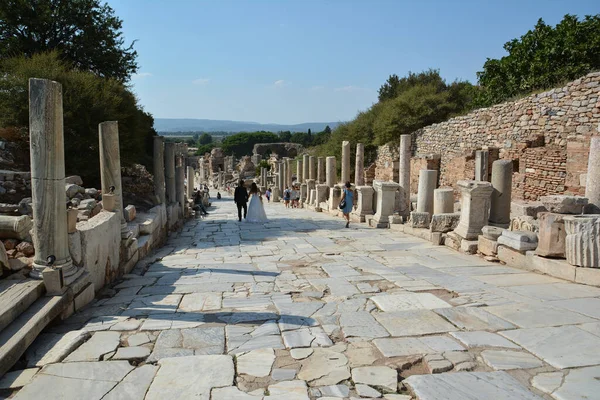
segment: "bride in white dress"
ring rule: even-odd
[[[253,182],[251,186],[250,193],[250,199],[247,213],[246,217],[246,221],[252,223],[263,223],[268,221],[264,208],[263,203],[262,197],[256,184]]]

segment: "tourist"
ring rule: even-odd
[[[203,196],[202,192],[199,190],[195,192],[194,199],[194,203],[195,205],[193,209],[198,212],[205,216],[209,214],[208,213],[205,208],[203,204]]]
[[[296,186],[295,197],[295,204],[296,208],[299,208],[300,194],[300,186],[298,185]]]
[[[284,191],[284,199],[285,207],[288,208],[289,208],[291,196],[291,191],[289,187],[285,187],[287,188]]]
[[[267,200],[267,202],[270,202],[271,194],[271,190],[272,189],[268,188],[265,193],[265,196]]]
[[[217,199],[221,199],[221,195],[220,192],[217,192]]]
[[[349,181],[345,183],[345,187],[343,191],[343,195],[339,207],[343,213],[343,215],[347,222],[345,228],[349,228],[350,219],[349,215],[353,208],[353,193],[351,189],[351,185]]]
[[[244,211],[243,217],[246,218],[247,214],[248,193],[244,185],[244,181],[240,179],[238,187],[236,187],[234,194],[234,201],[236,204],[238,211],[238,218],[241,223],[242,217],[242,207]]]
[[[292,208],[296,208],[297,206],[296,202],[297,196],[296,186],[292,186],[291,195],[290,193],[291,198],[291,202]]]

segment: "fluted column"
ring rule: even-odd
[[[303,160],[299,159],[298,161],[297,159],[297,164],[296,168],[297,174],[296,172],[297,177],[297,181],[300,185],[303,181]]]
[[[400,157],[399,164],[399,177],[400,193],[402,197],[401,201],[402,203],[400,209],[403,210],[402,215],[404,216],[408,216],[410,212],[410,171],[411,149],[411,134],[400,135],[400,144],[399,153]]]
[[[344,184],[350,180],[350,141],[342,141],[342,154],[341,183]]]
[[[194,196],[195,181],[194,176],[195,173],[193,167],[189,166],[187,168],[187,196],[188,200],[192,199]]]
[[[317,162],[317,184],[324,184],[326,181],[326,165],[325,158],[323,157],[318,157]]]
[[[61,268],[65,281],[77,271],[72,262],[69,251],[67,227],[67,215],[65,193],[65,178],[62,91],[62,86],[54,81],[39,79],[29,79],[29,116],[31,173],[33,220],[33,239],[35,250],[33,269],[29,275],[34,278],[41,279],[43,270],[47,267],[47,259],[50,255],[55,257],[54,267]]]
[[[175,171],[175,162],[176,144],[171,142],[165,142],[165,170],[166,192],[166,200],[168,204],[176,203],[176,194]]]
[[[303,180],[300,182],[303,183],[307,180],[310,179],[310,174],[309,167],[310,159],[309,155],[305,154],[304,156],[303,154],[303,174],[302,172]]]
[[[317,179],[317,175],[315,163],[315,157],[313,156],[309,156],[309,175],[307,179],[311,179],[315,180]]]
[[[364,144],[358,143],[356,148],[355,171],[355,186],[364,186]]]

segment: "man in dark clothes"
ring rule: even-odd
[[[244,181],[240,180],[238,187],[236,187],[234,194],[234,202],[236,203],[238,211],[238,217],[240,222],[242,219],[242,213],[241,211],[243,207],[244,212],[244,219],[246,218],[247,210],[248,194],[246,189],[244,186]]]

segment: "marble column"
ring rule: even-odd
[[[566,259],[569,264],[581,267],[596,268],[600,267],[600,214],[586,214],[584,215],[569,215],[563,217],[564,225],[566,234],[565,241],[565,247]]]
[[[303,162],[300,158],[297,162],[296,169],[297,181],[299,184],[303,182]]]
[[[303,174],[302,172],[303,180],[300,182],[304,183],[306,180],[310,179],[310,170],[309,166],[310,160],[310,156],[306,154],[304,155],[303,156],[303,164],[302,162],[303,170]]]
[[[53,267],[63,272],[64,285],[70,282],[78,270],[72,262],[69,250],[65,188],[65,168],[63,122],[62,91],[62,85],[54,81],[31,78],[29,82],[29,118],[31,175],[33,218],[33,239],[35,250],[33,266],[30,276],[37,279],[42,279],[42,272],[48,265],[47,259],[50,255],[55,257]]]
[[[183,213],[185,204],[185,187],[184,183],[185,177],[185,168],[183,165],[183,158],[180,154],[176,159],[176,200],[181,210],[181,214],[182,218],[185,214]]]
[[[306,181],[307,185],[307,190],[308,196],[307,194],[307,199],[310,199],[310,194],[312,190],[316,190],[316,183],[314,179],[309,179]],[[310,201],[309,202],[310,204]]]
[[[283,163],[281,162],[277,162],[277,176],[276,174],[277,186],[281,194],[283,191]]]
[[[305,203],[307,202],[308,190],[307,185],[306,183],[302,183],[300,186],[300,202]]]
[[[317,162],[317,184],[324,184],[326,181],[326,167],[325,158],[323,157],[318,157]]]
[[[399,180],[401,200],[402,204],[399,208],[404,211],[402,215],[406,217],[410,212],[410,171],[411,149],[411,134],[400,135],[399,159],[400,157],[399,166]]]
[[[377,191],[377,201],[376,212],[372,220],[376,228],[387,228],[389,225],[389,216],[393,214],[395,206],[395,194],[399,186],[397,183],[392,182],[374,181],[373,185],[375,190]]]
[[[434,190],[434,195],[433,214],[439,214],[454,213],[454,192],[452,188],[439,188]]]
[[[510,224],[510,217],[512,182],[513,164],[511,160],[498,160],[493,162],[492,167],[492,173],[491,182],[493,190],[491,198],[491,206],[489,218],[489,224],[497,227],[508,228]]]
[[[355,170],[355,180],[354,182],[356,187],[364,185],[364,144],[358,143],[356,147]]]
[[[115,188],[113,193],[115,196],[115,213],[119,214],[121,222],[121,236],[124,240],[129,237],[130,233],[124,216],[123,207],[121,173],[118,125],[118,121],[107,121],[99,124],[99,142],[101,179],[102,193],[109,193],[111,185]]]
[[[341,183],[344,184],[350,181],[350,141],[342,141],[342,154]]]
[[[155,136],[154,139],[153,160],[154,178],[154,188],[155,194],[158,200],[158,204],[165,204],[166,197],[165,186],[164,154],[164,138],[161,136]]]
[[[319,211],[321,208],[321,203],[326,203],[328,199],[329,189],[329,187],[325,184],[317,184],[316,187],[316,201],[315,206]]]
[[[475,160],[475,181],[488,181],[488,177],[489,175],[488,171],[489,155],[489,150],[477,150]]]
[[[600,213],[600,137],[596,136],[591,138],[586,180],[585,197],[589,199],[590,208],[590,212]]]
[[[166,196],[167,204],[171,204],[176,202],[176,193],[175,170],[175,158],[176,144],[171,142],[165,142],[165,158],[164,162],[165,166]]]
[[[329,189],[328,205],[328,209],[331,211],[338,209],[340,201],[341,201],[342,193],[342,187],[339,185],[334,185],[333,187]]]
[[[326,158],[326,185],[330,188],[331,188],[335,185],[337,178],[336,180],[337,174],[336,159],[334,156],[330,156]]]
[[[292,186],[292,170],[291,166],[292,160],[288,158],[287,160],[286,158],[286,185],[290,187]]]
[[[373,197],[374,191],[373,187],[369,186],[356,186],[357,194],[357,204],[356,209],[352,212],[352,216],[360,222],[365,222],[365,217],[368,215],[373,215]]]
[[[471,240],[476,240],[481,233],[483,226],[487,225],[488,221],[491,198],[493,189],[491,183],[471,180],[461,180],[456,183],[461,193],[461,214],[459,223],[457,227],[453,232],[460,236],[462,239]]]
[[[189,166],[187,168],[187,196],[188,200],[189,200],[193,199],[194,195],[195,183],[194,175],[195,173],[193,167]]]
[[[282,190],[284,190],[289,186],[288,183],[288,160],[284,158],[282,165],[282,174],[283,172],[282,179]]]
[[[315,157],[313,156],[309,156],[309,172],[308,179],[316,180],[317,178],[317,173],[315,163]]]
[[[417,212],[427,212],[431,215],[433,214],[434,192],[437,185],[437,170],[420,170],[419,173],[418,196],[417,199]]]

